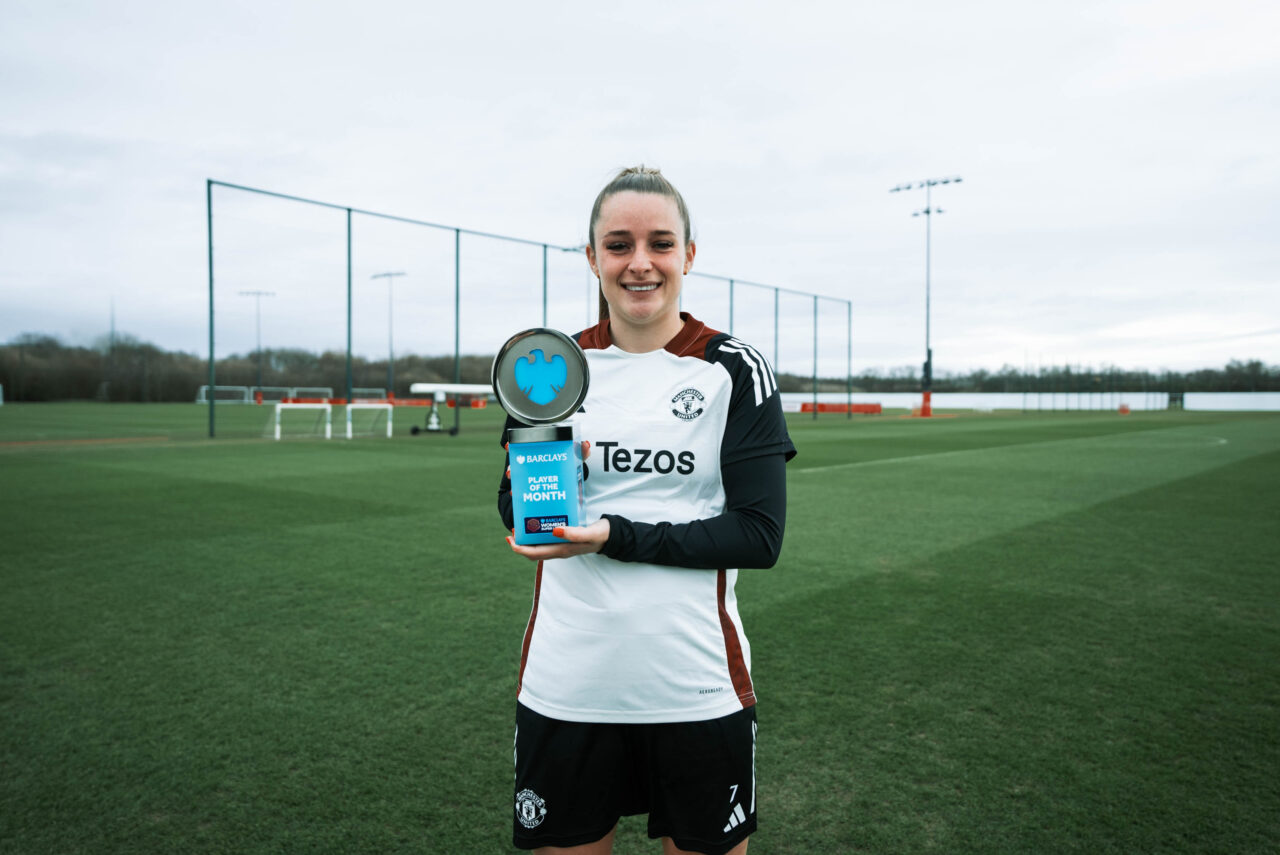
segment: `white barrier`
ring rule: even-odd
[[[1122,404],[1128,406],[1131,411],[1160,411],[1169,409],[1169,394],[1163,391],[1133,391],[1082,393],[1059,391],[1055,393],[1046,390],[1042,392],[976,393],[933,393],[931,403],[934,410],[1015,411],[1117,411]],[[1280,411],[1280,392],[1223,393],[1187,392],[1184,396],[1184,409],[1199,411]],[[913,409],[921,406],[921,393],[891,393],[853,392],[853,403],[881,404],[884,409]],[[800,405],[814,401],[813,393],[782,393],[784,411],[799,412]],[[820,403],[845,404],[848,400],[847,392],[819,392],[817,398]]]
[[[1184,396],[1184,409],[1198,411],[1280,411],[1280,392],[1219,393],[1211,392],[1186,392]]]

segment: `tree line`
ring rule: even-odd
[[[191,402],[208,379],[208,359],[191,353],[168,351],[126,334],[105,338],[88,347],[68,345],[51,336],[25,333],[0,347],[0,380],[6,401],[99,400],[125,402]],[[1208,368],[1187,372],[1155,372],[1106,366],[1096,368],[1066,365],[1030,372],[1008,365],[995,372],[939,373],[933,377],[934,392],[1105,392],[1109,391],[1228,392],[1280,391],[1280,366],[1269,366],[1257,360],[1232,361],[1222,368]],[[216,374],[218,385],[249,386],[261,385],[331,387],[339,397],[346,388],[347,361],[345,351],[312,352],[299,349],[265,349],[260,353],[234,354],[217,361]],[[398,356],[394,362],[395,394],[407,396],[410,384],[418,382],[488,383],[492,355],[462,355],[456,376],[453,357],[408,355]],[[915,392],[920,390],[920,366],[900,366],[892,369],[868,369],[851,378],[854,392]],[[386,388],[387,361],[352,356],[352,386]],[[779,372],[779,388],[786,392],[812,392],[814,377]],[[844,378],[818,378],[818,391],[844,392],[850,383]]]
[[[931,383],[934,392],[999,393],[1043,392],[1100,393],[1112,391],[1201,392],[1247,392],[1280,391],[1280,366],[1269,366],[1258,360],[1233,360],[1221,368],[1207,368],[1184,372],[1139,370],[1108,366],[1093,367],[1076,365],[1048,366],[1030,371],[1007,364],[995,372],[979,369],[964,373],[935,372]],[[918,392],[921,388],[920,366],[902,366],[897,368],[868,370],[851,377],[854,392]],[[779,388],[785,392],[813,392],[813,377],[778,373]],[[818,378],[818,392],[844,392],[848,388],[849,380]]]

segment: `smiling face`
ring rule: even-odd
[[[604,297],[609,306],[612,335],[618,346],[625,350],[646,351],[660,348],[678,332],[682,324],[679,315],[679,299],[684,275],[690,270],[695,254],[695,244],[684,240],[686,227],[674,198],[659,194],[623,191],[604,199],[594,226],[595,243],[586,250],[593,273],[600,279]]]

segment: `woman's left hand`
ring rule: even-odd
[[[608,519],[602,518],[586,526],[571,526],[559,527],[552,531],[554,535],[564,539],[565,543],[522,545],[515,543],[513,535],[506,538],[513,551],[533,561],[540,561],[599,552],[610,535],[610,525]]]

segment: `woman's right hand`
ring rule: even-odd
[[[586,526],[570,526],[558,527],[553,530],[553,535],[564,540],[564,543],[526,545],[516,544],[513,535],[505,538],[514,552],[534,561],[541,561],[599,552],[607,541],[610,533],[610,524],[607,519],[601,518]]]

